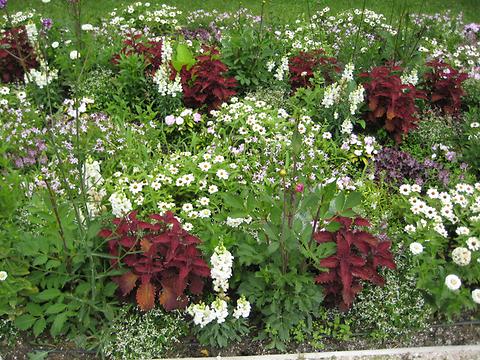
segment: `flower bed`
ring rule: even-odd
[[[171,354],[181,341],[194,342],[206,353],[231,353],[236,344],[258,343],[270,351],[304,348],[316,350],[334,346],[324,338],[346,342],[361,331],[363,339],[398,341],[437,322],[477,320],[480,300],[480,116],[480,28],[445,15],[437,21],[420,14],[392,23],[373,11],[356,9],[333,15],[327,7],[286,26],[242,9],[235,13],[195,11],[184,15],[174,7],[139,2],[116,10],[93,25],[82,23],[81,1],[65,1],[74,25],[71,30],[58,25],[37,12],[11,14],[6,0],[0,2],[0,69],[2,73],[0,92],[0,204],[0,342],[7,344],[19,331],[33,344],[54,344],[65,340],[82,349],[94,349],[109,358],[150,358]]]

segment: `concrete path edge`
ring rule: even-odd
[[[357,357],[380,356],[395,356],[408,354],[421,356],[422,355],[429,355],[437,354],[440,356],[462,354],[467,356],[470,354],[472,355],[471,359],[480,359],[480,345],[463,345],[461,346],[440,346],[424,347],[402,348],[368,350],[348,351],[323,352],[311,353],[288,354],[270,355],[236,356],[205,357],[173,358],[161,360],[196,360],[200,359],[209,360],[216,360],[220,359],[225,360],[312,360],[333,358],[338,360],[343,359],[352,359]]]

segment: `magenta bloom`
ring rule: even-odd
[[[298,193],[302,193],[304,190],[304,184],[300,183],[296,185],[295,190]]]

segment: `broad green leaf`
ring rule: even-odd
[[[55,337],[61,333],[65,323],[67,319],[67,314],[65,313],[61,313],[55,317],[51,327],[50,332],[53,337]]]
[[[174,55],[172,59],[172,64],[176,71],[180,71],[184,65],[185,67],[186,65],[187,70],[191,70],[190,69],[195,63],[196,62],[194,57],[187,45],[179,43],[176,48]]]
[[[351,192],[347,197],[345,201],[344,208],[345,209],[351,209],[357,206],[361,203],[362,197],[361,193],[357,191],[353,192]]]
[[[45,264],[48,260],[48,256],[44,254],[40,254],[42,255],[37,256],[33,262],[33,266],[36,266]]]
[[[17,318],[16,318],[14,323],[17,328],[23,331],[24,331],[32,327],[36,320],[36,318],[30,314],[24,314]]]
[[[35,323],[33,327],[33,333],[35,337],[37,337],[45,330],[46,324],[46,320],[42,317],[35,322]]]
[[[66,308],[66,304],[57,304],[59,303],[48,306],[45,313],[48,315],[52,314],[56,314],[61,312]]]
[[[36,317],[38,317],[42,315],[43,313],[42,307],[38,304],[32,302],[28,302],[30,303],[27,303],[26,308],[30,314]]]
[[[42,301],[46,301],[54,299],[59,296],[61,295],[61,291],[57,289],[53,288],[52,289],[48,289],[43,291],[39,293],[35,296],[36,299]]]

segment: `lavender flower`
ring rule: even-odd
[[[8,0],[0,0],[0,9],[2,9],[6,7],[7,3]]]
[[[51,30],[53,23],[52,19],[48,18],[44,18],[46,19],[42,19],[42,26],[45,31]]]

